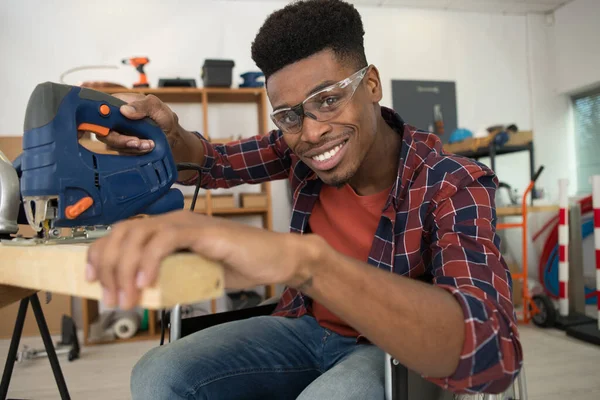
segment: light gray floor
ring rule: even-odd
[[[530,400],[588,400],[600,399],[600,347],[580,342],[568,337],[562,332],[554,329],[542,330],[533,326],[523,326],[520,330],[525,353],[525,362],[529,396]],[[81,359],[69,363],[62,355],[61,363],[72,398],[89,400],[102,399],[120,400],[129,399],[129,378],[131,368],[140,357],[158,342],[136,342],[132,343],[86,347],[82,349]],[[9,398],[24,399],[59,399],[58,392],[47,359],[40,359],[16,365],[9,392]],[[1,340],[0,345],[0,359],[3,368],[9,344],[9,340]],[[40,338],[24,338],[21,343],[37,348],[44,347]]]

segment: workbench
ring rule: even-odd
[[[20,305],[0,387],[0,400],[6,398],[27,309],[31,304],[62,399],[70,399],[69,395],[37,294],[38,290],[97,300],[102,300],[102,290],[99,282],[89,283],[85,279],[88,244],[16,245],[0,244],[0,308],[20,300]],[[162,261],[158,279],[155,285],[142,291],[139,306],[152,310],[169,309],[178,304],[188,304],[221,297],[224,292],[224,279],[222,266],[202,258],[195,254],[181,252],[167,257]]]

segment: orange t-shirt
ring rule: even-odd
[[[389,195],[390,189],[368,196],[358,196],[348,184],[338,189],[324,184],[321,189],[319,196],[310,216],[309,223],[312,232],[324,238],[334,249],[343,254],[366,263],[383,208]],[[359,336],[356,331],[318,302],[313,301],[312,314],[323,327],[344,336]]]

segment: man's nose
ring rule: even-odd
[[[305,116],[303,122],[301,133],[301,140],[307,143],[316,144],[321,143],[321,137],[331,131],[331,127],[328,123],[322,122],[317,121],[312,118]]]

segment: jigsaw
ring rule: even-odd
[[[120,113],[119,107],[125,103],[118,98],[91,89],[49,82],[37,85],[31,95],[27,106],[24,125],[23,150],[10,167],[6,158],[0,155],[0,200],[0,234],[9,235],[16,233],[18,223],[27,223],[38,233],[36,238],[25,240],[37,243],[75,242],[92,240],[106,233],[111,224],[134,216],[159,214],[183,208],[184,198],[181,191],[171,187],[176,182],[178,167],[175,163],[165,135],[157,124],[149,118],[131,121]],[[154,141],[155,147],[147,154],[135,155],[97,154],[79,144],[78,131],[89,131],[102,136],[108,135],[111,130]],[[71,234],[61,236],[61,228],[71,228]],[[17,242],[20,238],[10,238],[9,242]]]

